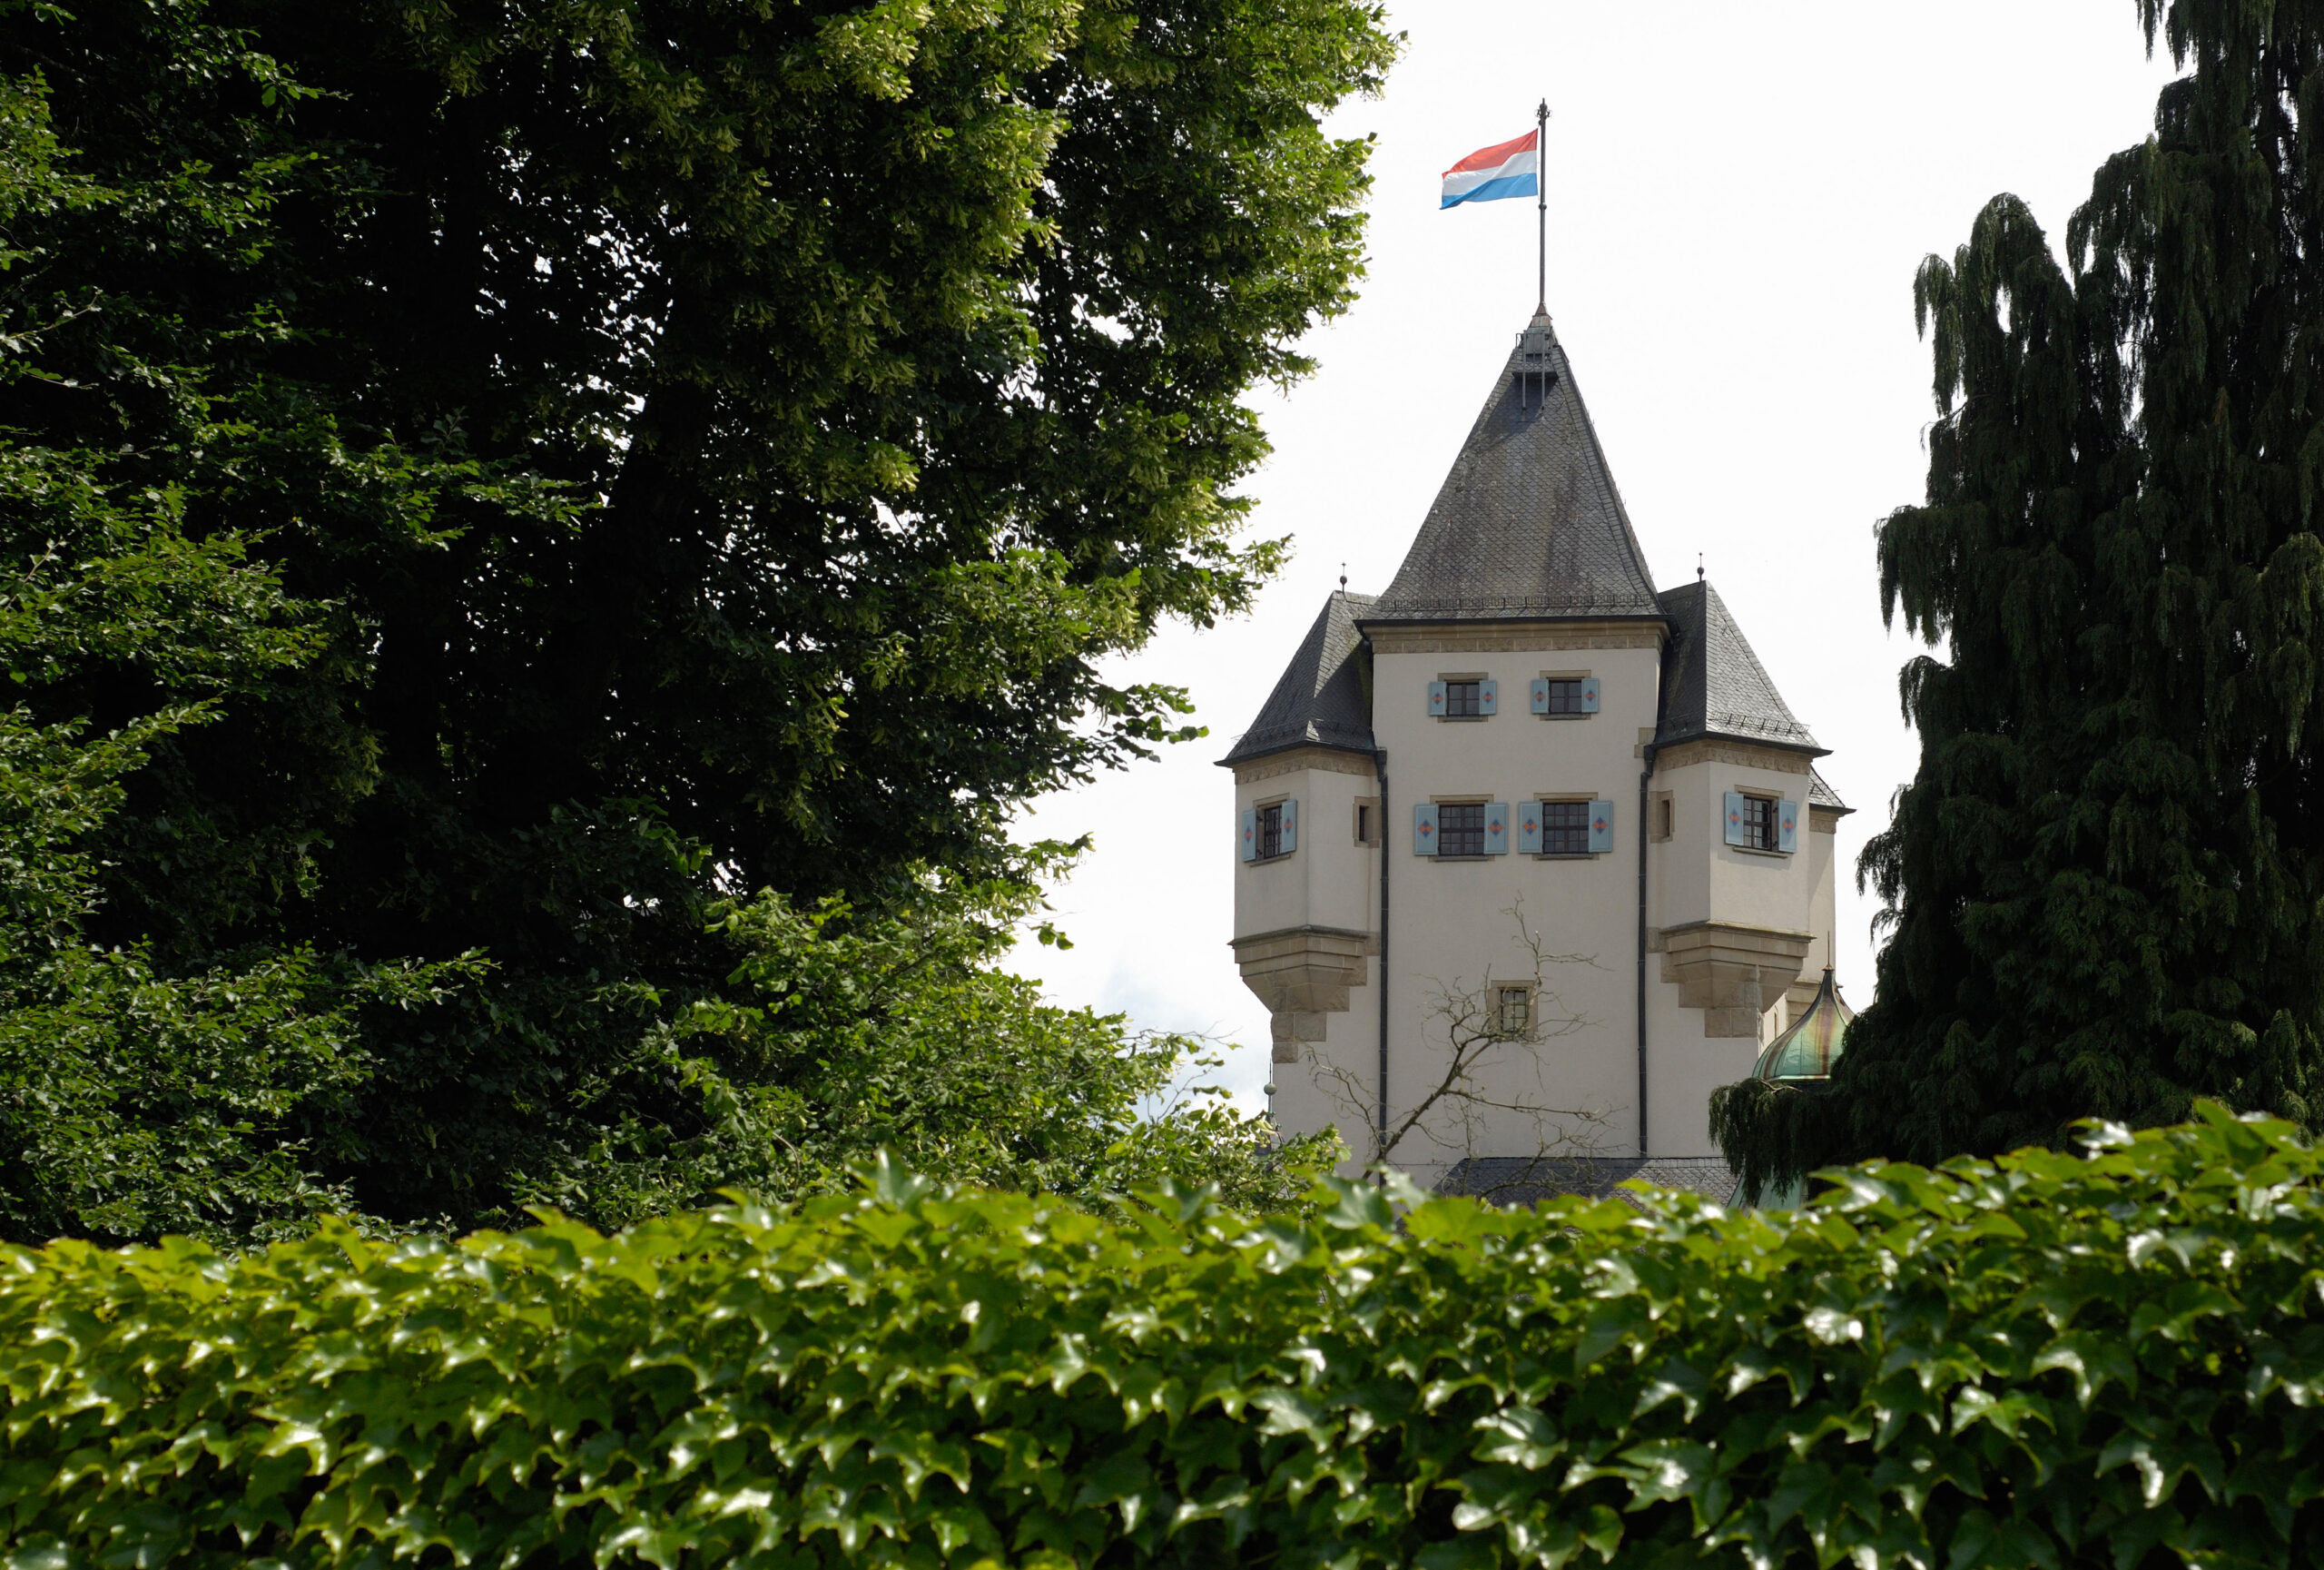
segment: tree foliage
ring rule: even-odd
[[[2104,163],[2058,255],[2021,202],[1996,197],[1951,260],[1930,257],[1915,282],[1916,317],[1932,339],[1936,402],[1926,503],[1896,511],[1878,530],[1885,608],[1943,651],[1913,660],[1901,675],[1905,713],[1922,734],[1921,765],[1860,866],[1893,923],[1874,1004],[1856,1021],[1828,1097],[1739,1087],[1721,1101],[1725,1145],[1761,1179],[1876,1152],[1920,1160],[2057,1140],[2077,1117],[2166,1123],[2203,1095],[2317,1126],[2324,1100],[2324,554],[2316,511],[2324,472],[2324,175],[2314,132],[2324,90],[2324,6],[2145,0],[2141,15],[2190,73],[2161,94],[2152,138]]]
[[[2125,1567],[2311,1563],[2324,1548],[2324,1333],[2317,1327],[2324,1159],[2286,1123],[2239,1123],[2208,1102],[2201,1123],[2165,1131],[2094,1130],[2089,1157],[2041,1150],[1936,1170],[1869,1163],[1797,1214],[1728,1211],[1675,1193],[1501,1211],[1468,1199],[1406,1200],[1344,1182],[1314,1217],[1255,1221],[1184,1192],[1120,1221],[1025,1196],[951,1193],[884,1168],[874,1189],[783,1208],[695,1211],[607,1237],[561,1220],[513,1234],[380,1243],[340,1229],[229,1260],[187,1242],[109,1254],[75,1241],[0,1255],[0,1531],[18,1564],[332,1566],[426,1558],[570,1565],[1501,1566],[1849,1564]]]
[[[288,607],[303,653],[252,672],[192,725],[140,732],[143,765],[93,832],[88,936],[182,979],[254,955],[306,955],[351,973],[483,956],[433,1004],[353,1016],[365,1063],[315,1134],[319,1179],[392,1219],[489,1217],[640,1132],[639,1040],[675,1041],[699,1007],[756,1008],[718,913],[768,889],[808,910],[842,889],[868,912],[912,898],[929,864],[975,883],[1028,872],[1001,833],[1015,803],[1191,732],[1175,689],[1111,684],[1098,667],[1170,616],[1202,623],[1244,606],[1281,548],[1246,538],[1236,483],[1265,451],[1245,392],[1305,373],[1297,336],[1347,303],[1357,272],[1364,144],[1323,135],[1322,111],[1377,84],[1394,46],[1363,0],[1008,0],[996,5],[536,0],[318,6],[268,0],[0,3],[0,75],[47,172],[0,222],[0,432],[106,508],[166,509],[189,551],[237,540]],[[174,703],[171,676],[117,648],[18,672],[27,724],[116,732]],[[37,558],[46,501],[10,495],[11,548]]]

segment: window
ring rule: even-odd
[[[1438,834],[1436,854],[1446,857],[1482,856],[1484,853],[1484,838],[1486,803],[1452,803],[1437,805]]]
[[[1779,845],[1778,803],[1773,799],[1746,795],[1743,798],[1743,822],[1742,843],[1748,849],[1776,851]]]
[[[1547,713],[1552,715],[1578,715],[1585,713],[1583,695],[1584,682],[1579,678],[1549,678],[1547,682]]]
[[[1276,857],[1284,854],[1282,844],[1282,804],[1275,804],[1258,808],[1256,816],[1257,836],[1256,858],[1263,860]]]
[[[1479,680],[1458,680],[1445,682],[1445,715],[1449,717],[1478,717],[1482,716],[1481,701],[1482,683]]]
[[[1498,1033],[1506,1036],[1523,1036],[1530,1031],[1530,991],[1522,986],[1504,986],[1498,989],[1495,1005],[1495,1027]]]
[[[1656,838],[1667,841],[1672,837],[1674,811],[1672,798],[1669,793],[1661,793],[1656,797],[1655,807]]]
[[[1370,805],[1360,802],[1355,807],[1355,840],[1358,844],[1368,845],[1371,842],[1369,824]]]
[[[1589,802],[1542,802],[1542,854],[1556,855],[1589,854],[1590,817]]]

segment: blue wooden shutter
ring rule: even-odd
[[[1799,808],[1796,802],[1787,799],[1780,802],[1779,834],[1778,849],[1787,854],[1795,853],[1797,848],[1797,825]]]
[[[1580,696],[1581,713],[1594,714],[1600,711],[1600,678],[1592,676],[1581,679]]]
[[[1295,799],[1286,799],[1280,805],[1279,853],[1287,854],[1296,849],[1297,805]]]
[[[1414,805],[1414,827],[1413,844],[1414,854],[1422,855],[1433,855],[1436,854],[1436,844],[1438,835],[1437,805],[1432,803],[1422,803]]]
[[[1542,848],[1541,823],[1543,815],[1541,802],[1536,800],[1521,803],[1516,809],[1519,833],[1518,850],[1520,854],[1540,854]]]
[[[1239,856],[1243,862],[1251,862],[1256,858],[1256,809],[1246,807],[1240,814]]]
[[[1479,697],[1478,707],[1480,715],[1493,715],[1497,713],[1497,681],[1487,677],[1479,682]]]
[[[1427,694],[1427,713],[1433,717],[1444,717],[1446,711],[1446,684],[1442,681],[1433,681],[1428,684]]]
[[[1730,845],[1742,846],[1748,844],[1744,821],[1745,799],[1741,793],[1730,792],[1725,794],[1725,843]]]
[[[1484,851],[1486,854],[1505,854],[1508,851],[1508,827],[1511,812],[1507,804],[1492,803],[1485,806]]]
[[[1614,804],[1610,800],[1594,800],[1590,803],[1589,851],[1593,854],[1611,852],[1614,848]]]
[[[1530,701],[1531,712],[1536,715],[1546,715],[1549,711],[1549,683],[1547,678],[1538,677],[1532,679],[1530,685]]]

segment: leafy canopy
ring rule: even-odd
[[[1247,537],[1237,484],[1266,450],[1245,392],[1306,373],[1296,339],[1353,298],[1366,146],[1320,130],[1333,103],[1377,86],[1395,46],[1364,0],[1013,0],[975,5],[540,0],[317,7],[273,0],[5,0],[0,57],[29,183],[0,227],[0,433],[106,509],[168,513],[191,553],[237,543],[300,655],[254,666],[193,725],[139,732],[143,765],[90,831],[85,936],[181,980],[300,954],[347,972],[463,963],[425,1006],[356,1010],[326,1097],[304,1097],[312,1176],[390,1221],[495,1217],[605,1153],[700,1140],[694,1091],[642,1066],[721,1011],[761,1008],[724,916],[767,890],[805,913],[842,890],[865,913],[911,904],[932,865],[971,884],[1033,874],[1002,834],[1016,803],[1193,732],[1175,689],[1108,683],[1100,664],[1174,616],[1202,624],[1243,607],[1282,548]],[[92,647],[19,672],[27,724],[113,734],[181,701],[181,677],[127,648]],[[11,491],[0,511],[16,560],[40,556],[45,502]],[[606,1214],[696,1180],[645,1176]]]
[[[1856,1023],[1827,1096],[1745,1085],[1723,1093],[1717,1115],[1724,1146],[1754,1183],[1876,1152],[1922,1160],[2060,1140],[2076,1118],[2168,1123],[2202,1095],[2319,1127],[2324,1100],[2324,551],[2316,517],[2324,445],[2324,174],[2314,133],[2324,73],[2324,5],[2144,0],[2142,20],[2190,72],[2161,94],[2152,139],[2107,161],[2057,252],[2015,197],[1995,197],[1952,259],[1928,258],[1915,282],[1916,317],[1932,339],[1936,403],[1926,502],[1892,514],[1878,532],[1885,609],[1944,651],[1913,660],[1901,674],[1905,712],[1922,736],[1921,765],[1859,870],[1887,903],[1876,1001]]]

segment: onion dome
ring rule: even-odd
[[[1805,1013],[1760,1053],[1751,1072],[1754,1079],[1791,1082],[1827,1081],[1833,1064],[1841,1055],[1846,1025],[1856,1016],[1840,998],[1833,969],[1827,966],[1818,992]]]

